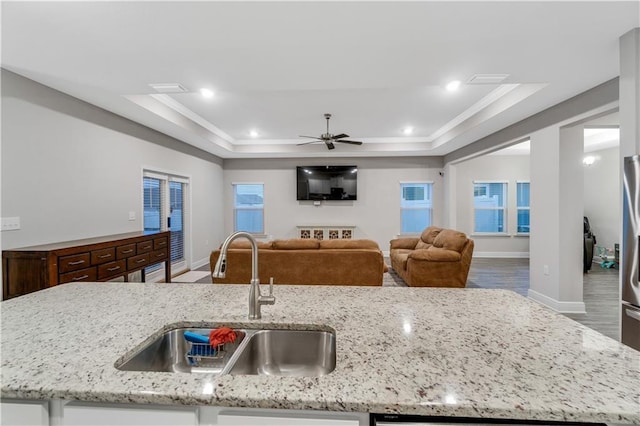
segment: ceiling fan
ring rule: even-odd
[[[320,142],[324,142],[329,150],[335,149],[333,142],[337,142],[350,144],[355,145],[362,145],[362,141],[357,141],[345,140],[342,138],[347,138],[350,136],[343,133],[335,135],[329,133],[329,121],[331,117],[331,114],[327,113],[323,115],[327,121],[327,130],[325,134],[322,134],[318,137],[307,136],[301,135],[298,137],[317,139],[313,141],[301,143],[296,145],[305,145]]]

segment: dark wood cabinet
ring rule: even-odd
[[[171,282],[170,255],[170,231],[150,234],[137,232],[43,245],[8,250],[2,251],[3,267],[3,296],[7,299],[68,282],[81,281],[105,281],[123,276],[126,282],[130,273],[142,270],[147,266],[165,262],[165,282]],[[141,278],[144,282],[144,270]]]

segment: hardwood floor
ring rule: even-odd
[[[584,275],[583,296],[587,314],[566,314],[566,316],[580,323],[614,339],[619,341],[619,319],[619,296],[618,269],[603,269],[599,264],[594,262],[589,273]],[[512,290],[526,297],[529,289],[529,260],[512,258],[508,259],[500,258],[474,258],[472,264],[468,279],[467,287],[474,288],[495,288]],[[401,279],[393,273],[385,273],[383,286],[402,286]],[[199,283],[211,283],[211,277],[207,276],[197,282]],[[197,269],[209,271],[209,264]],[[390,265],[389,259],[385,258],[386,262]]]

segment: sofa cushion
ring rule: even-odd
[[[370,249],[379,250],[380,248],[376,242],[368,239],[358,239],[354,240],[344,239],[335,239],[331,240],[321,240],[319,246],[320,249]]]
[[[402,270],[406,270],[407,266],[407,262],[409,254],[413,252],[413,250],[407,249],[396,249],[391,251],[390,256],[392,261],[392,265],[398,266],[399,264]]]
[[[408,258],[418,260],[423,260],[437,262],[456,262],[461,259],[461,255],[459,252],[442,248],[438,248],[433,246],[428,249],[418,250],[414,250],[413,252],[409,253]]]
[[[249,241],[242,239],[244,240],[235,240],[231,242],[228,248],[231,249],[251,249],[251,244]],[[257,245],[258,249],[271,249],[272,247],[272,242],[270,241],[268,242],[257,242]]]
[[[433,244],[435,239],[439,234],[442,230],[442,228],[437,227],[433,226],[430,226],[425,229],[422,233],[420,237],[420,240],[428,244]]]
[[[289,250],[312,249],[319,249],[320,241],[316,239],[290,239],[286,240],[274,240],[272,244],[272,248],[278,250]]]
[[[457,231],[448,229],[444,229],[438,234],[433,242],[434,247],[447,249],[448,250],[453,250],[460,253],[463,249],[467,241],[467,237],[464,233]]]
[[[427,249],[432,246],[432,244],[424,242],[425,241],[419,240],[415,247],[415,249]]]

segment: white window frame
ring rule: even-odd
[[[418,232],[404,233],[402,231],[403,227],[402,218],[403,217],[402,212],[405,210],[429,210],[429,216],[431,219],[431,223],[427,223],[427,227],[433,225],[433,206],[434,200],[433,193],[433,189],[434,181],[399,181],[400,187],[400,203],[402,203],[403,197],[403,188],[407,185],[428,185],[430,194],[431,207],[403,207],[400,204],[400,231],[398,235],[418,235],[422,232]]]
[[[501,236],[508,235],[508,181],[500,180],[474,180],[472,183],[472,205],[473,211],[472,218],[472,222],[473,235],[492,235]],[[488,192],[488,188],[490,184],[503,184],[503,195],[504,201],[502,207],[491,207],[479,208],[475,207],[475,185],[485,185],[485,196]],[[503,210],[503,219],[504,223],[502,232],[484,232],[476,231],[476,224],[475,219],[477,210]]]
[[[265,190],[265,186],[264,182],[232,182],[233,213],[233,228],[234,232],[237,232],[237,211],[242,210],[244,211],[249,210],[262,210],[262,217],[261,232],[251,232],[251,234],[258,237],[262,237],[266,236],[265,225],[265,201],[266,197]],[[238,209],[236,206],[236,185],[261,185],[263,190],[263,202],[262,207],[245,207]]]
[[[529,184],[529,192],[530,190],[530,181],[516,181],[516,201],[515,205],[516,209],[516,231],[517,235],[530,235],[530,232],[518,232],[518,229],[520,225],[519,220],[518,222],[519,214],[520,210],[526,210],[530,212],[530,198],[529,201],[529,205],[526,207],[519,207],[518,204],[518,184]],[[530,215],[529,213],[529,217],[530,219]]]

